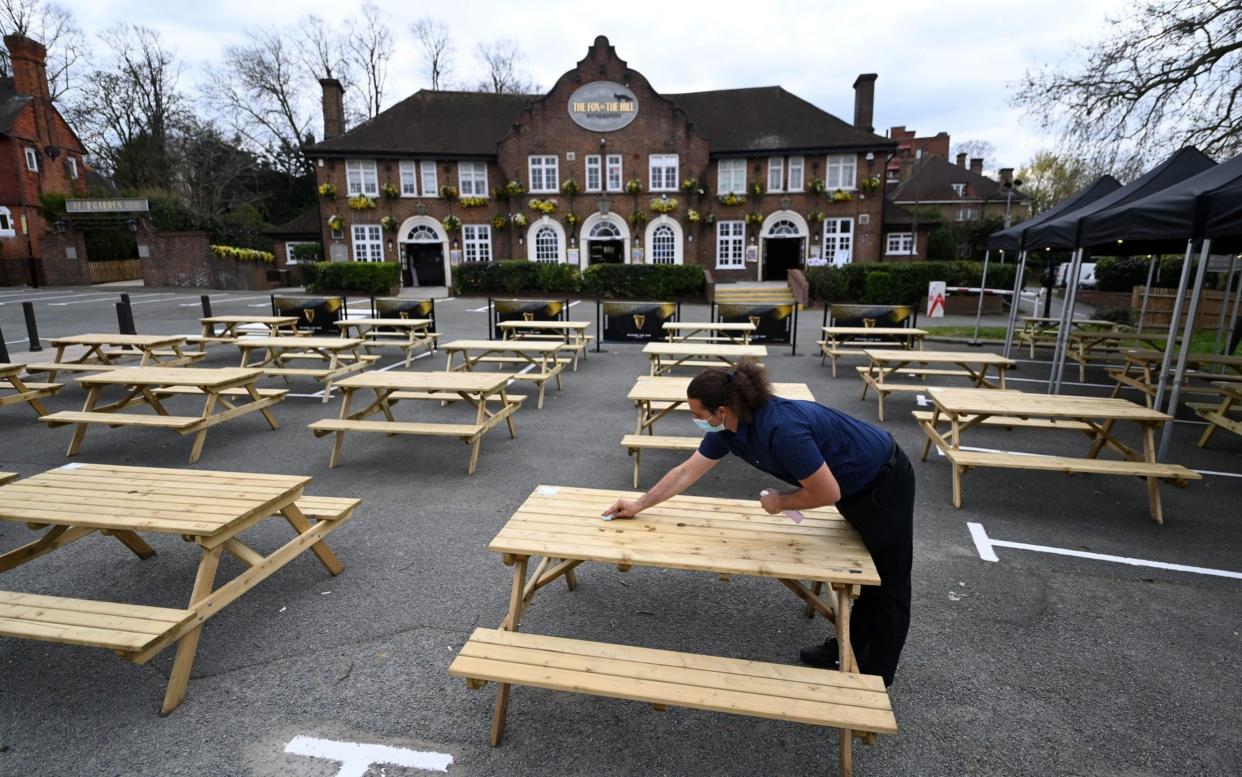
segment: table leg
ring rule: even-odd
[[[257,380],[246,384],[245,389],[253,401],[258,402],[262,401],[262,397],[258,393],[256,386]],[[271,413],[267,407],[262,407],[260,411],[273,430],[279,429],[280,425]]]
[[[511,403],[507,396],[507,389],[503,386],[500,391],[501,402],[506,413],[505,420],[512,440],[516,438],[516,431],[513,420],[513,415],[515,408],[511,407]],[[479,399],[481,403],[485,402],[485,397],[480,395]]]
[[[952,500],[955,507],[960,509],[961,505],[961,477],[963,470],[956,462],[952,462]],[[950,416],[951,426],[951,447],[956,450],[960,449],[960,414],[954,413]]]
[[[189,460],[189,464],[194,464],[199,460],[209,427],[205,426],[196,433]],[[209,392],[206,399],[202,416],[204,420],[208,419],[220,398],[218,394],[214,392]]]
[[[334,468],[337,463],[343,443],[344,437],[346,433],[343,429],[335,432],[334,443],[329,465],[330,468]],[[342,421],[348,419],[354,389],[350,388],[342,389],[343,394],[341,411],[339,417]]]
[[[184,698],[201,632],[202,626],[200,625],[182,636],[179,641],[160,714],[166,716],[181,703]],[[222,545],[204,549],[204,554],[199,566],[191,596],[190,605],[192,606],[209,595],[213,588],[216,573],[223,549]]]
[[[71,456],[76,455],[79,451],[88,426],[85,422],[77,425],[66,455]],[[90,387],[83,408],[83,412],[90,412],[94,409],[103,386],[97,384]]]
[[[327,546],[326,541],[321,539],[310,546],[311,550],[321,562],[329,573],[334,576],[339,575],[344,569],[343,565],[331,549]],[[292,527],[300,534],[304,534],[310,531],[312,527],[310,521],[295,503],[290,503],[281,509],[281,513]]]
[[[1201,436],[1197,443],[1197,447],[1203,448],[1207,445],[1219,425],[1213,419],[1208,419],[1208,423],[1207,427]],[[1221,405],[1214,412],[1222,419],[1227,418],[1234,400],[1233,396],[1227,394],[1223,396]]]
[[[1163,524],[1161,496],[1159,489],[1159,479],[1155,477],[1148,477],[1147,480],[1151,518],[1159,525]],[[1154,437],[1154,424],[1147,423],[1143,427],[1143,451],[1145,460],[1152,463],[1156,462],[1156,447]],[[1168,423],[1174,423],[1171,418]]]
[[[513,585],[511,591],[509,612],[501,627],[503,630],[518,631],[522,612],[526,570],[529,557],[524,555],[513,558],[514,574]],[[498,745],[504,730],[510,688],[509,684],[500,683],[498,689],[490,736],[490,743],[493,747]]]
[[[8,380],[18,394],[23,395],[32,392],[17,375],[11,375]],[[30,398],[25,401],[36,411],[36,413],[41,417],[48,414],[48,410],[38,398]]]
[[[143,540],[138,535],[131,531],[117,531],[106,532],[111,534],[140,558],[144,560],[156,555],[156,551]]]

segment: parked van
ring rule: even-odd
[[[1097,264],[1085,262],[1080,265],[1079,284],[1079,288],[1095,289],[1096,285],[1095,270]],[[1061,288],[1066,288],[1068,275],[1071,262],[1066,262],[1059,265],[1057,271],[1057,286]]]

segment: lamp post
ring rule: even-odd
[[[1004,224],[1007,230],[1011,225],[1011,207],[1012,197],[1014,189],[1021,187],[1023,182],[1019,179],[1012,179],[1002,183],[1006,191],[1006,204]]]

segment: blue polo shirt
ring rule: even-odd
[[[887,431],[831,408],[813,402],[772,397],[756,411],[751,421],[740,421],[736,433],[727,430],[705,434],[698,450],[705,457],[716,460],[731,452],[756,467],[793,485],[798,485],[826,463],[839,485],[843,497],[852,495],[871,483],[890,456],[894,442]]]

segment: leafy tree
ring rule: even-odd
[[[1050,151],[1038,151],[1026,166],[1016,176],[1023,181],[1022,192],[1029,197],[1032,217],[1042,212],[1084,187],[1097,177],[1097,173],[1085,162],[1080,159],[1058,155]]]

